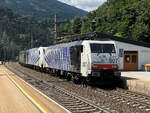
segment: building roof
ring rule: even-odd
[[[68,36],[65,36],[66,39],[65,42],[68,42],[80,40],[112,40],[122,42],[136,45],[150,48],[150,43],[141,42],[132,40],[128,38],[118,37],[114,36],[101,33],[97,32],[91,32],[93,33],[80,34]],[[60,40],[63,38],[59,38],[56,40]]]

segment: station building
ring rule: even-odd
[[[150,64],[150,43],[139,42],[137,41],[131,40],[127,38],[123,38],[107,35],[99,33],[98,33],[97,37],[98,36],[100,40],[110,40],[115,41],[118,52],[120,64],[120,70],[130,71],[131,70],[135,70],[135,71],[139,70],[143,70],[143,65],[146,64]]]
[[[127,38],[119,37],[103,34],[104,33],[92,32],[94,33],[80,34],[81,35],[68,36],[67,39],[78,40],[90,39],[95,40],[99,40],[104,41],[108,40],[115,41],[118,52],[120,64],[120,70],[123,70],[128,71],[133,70],[137,71],[139,70],[143,70],[143,65],[146,64],[150,64],[150,43],[139,42],[137,41],[131,40]]]
[[[120,69],[123,70],[143,70],[143,65],[146,64],[150,64],[150,43],[147,47],[143,42],[143,44],[140,42],[132,43],[132,41],[127,42],[121,41],[116,41],[115,40],[118,51],[120,64]]]

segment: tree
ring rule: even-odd
[[[80,18],[81,17],[75,17],[75,19],[73,21],[72,32],[75,34],[80,34],[81,32],[81,26],[82,22]]]
[[[90,26],[89,22],[84,22],[82,25],[81,29],[81,33],[85,33],[92,32],[91,26]]]

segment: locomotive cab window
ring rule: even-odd
[[[116,53],[115,47],[114,44],[103,44],[91,43],[90,45],[91,49],[91,53]]]
[[[83,46],[80,46],[81,54],[83,51]]]
[[[45,54],[45,49],[43,49],[43,54]]]

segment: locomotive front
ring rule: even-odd
[[[83,44],[83,46],[86,45],[86,49],[84,46],[84,51],[85,51],[89,54],[85,55],[89,58],[82,58],[83,62],[82,67],[82,69],[86,71],[87,72],[83,72],[83,75],[88,76],[86,77],[90,80],[94,80],[95,82],[95,78],[97,80],[104,80],[102,81],[109,80],[116,80],[120,77],[119,66],[119,58],[117,52],[116,46],[114,41],[88,41]],[[87,61],[87,64],[89,65],[85,66],[85,65]],[[85,70],[85,67],[86,67],[87,70]],[[83,54],[82,56],[84,56]]]

